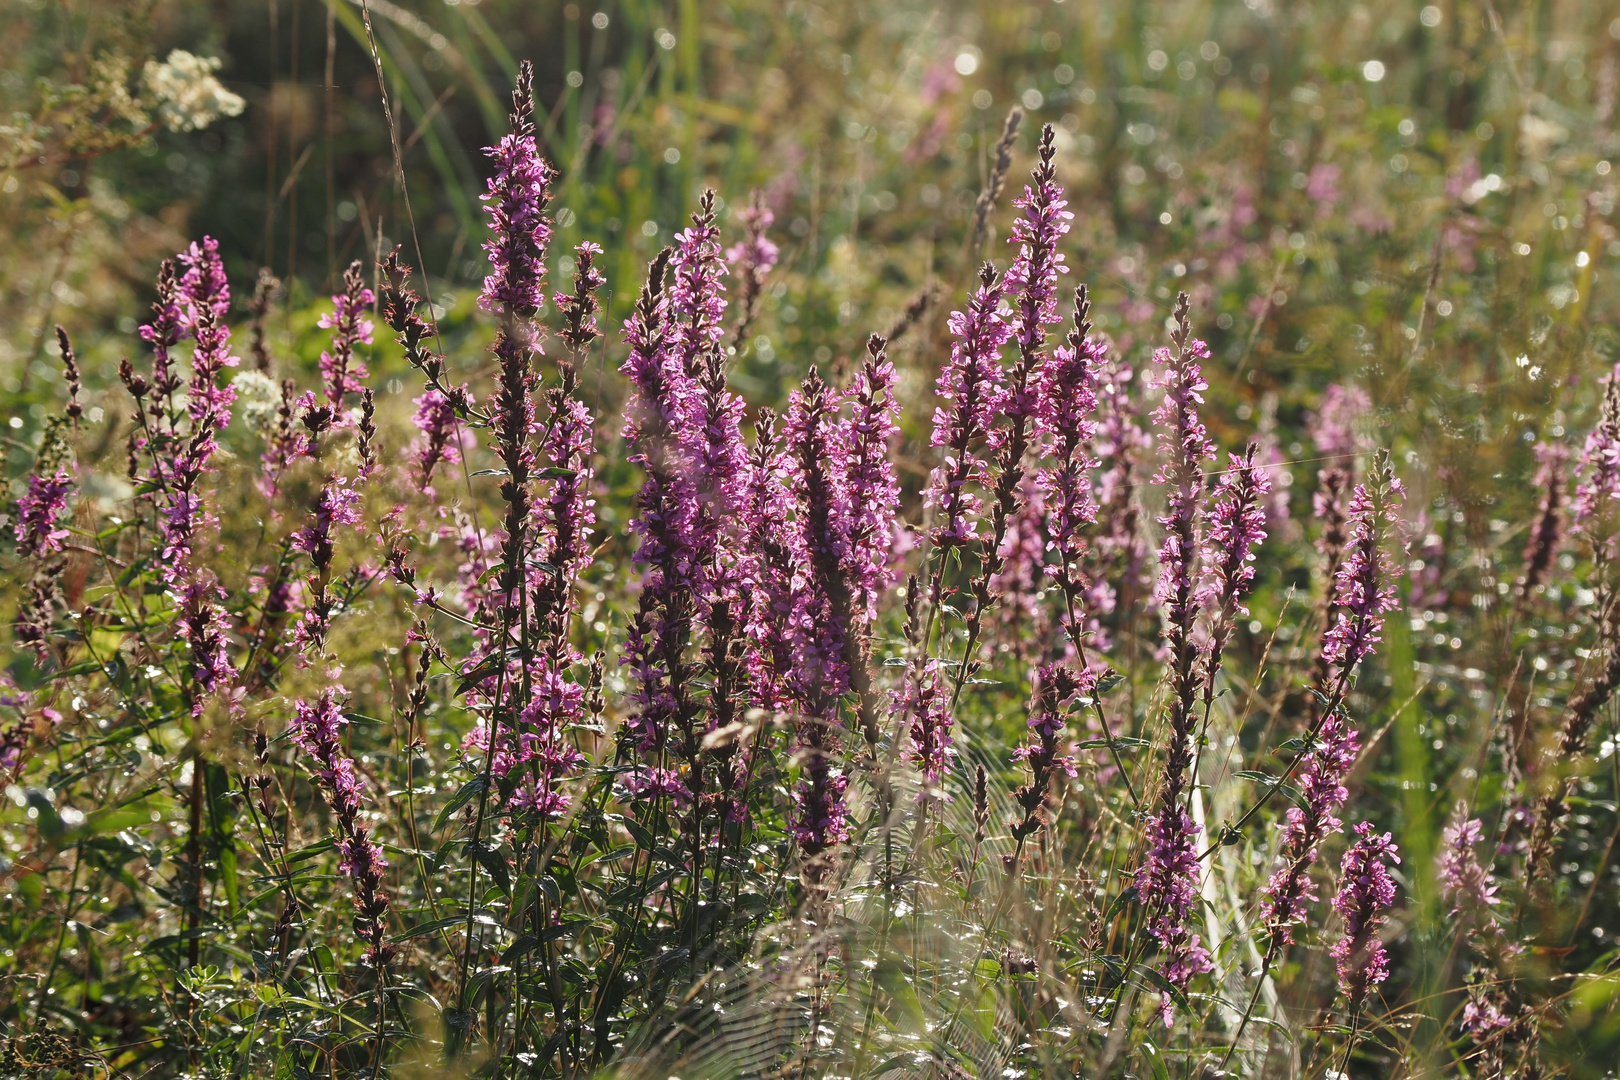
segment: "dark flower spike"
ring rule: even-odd
[[[1523,557],[1524,570],[1519,586],[1518,597],[1521,604],[1541,586],[1559,550],[1562,539],[1565,473],[1569,457],[1569,449],[1561,443],[1542,441],[1537,443],[1535,451],[1539,463],[1534,483],[1543,496],[1527,541]]]
[[[269,375],[272,367],[272,358],[266,342],[264,321],[272,303],[280,291],[282,282],[272,274],[268,267],[261,267],[256,280],[255,289],[249,305],[251,317],[250,328],[250,351],[253,355],[255,370]]]
[[[1027,720],[1028,742],[1015,752],[1014,757],[1029,763],[1030,781],[1014,791],[1014,799],[1023,810],[1021,819],[1009,823],[1015,841],[1022,847],[1028,837],[1047,825],[1050,818],[1049,798],[1052,781],[1060,771],[1072,776],[1077,774],[1073,758],[1058,752],[1066,721],[1063,706],[1075,696],[1092,692],[1096,682],[1095,672],[1084,672],[1079,675],[1064,665],[1050,664],[1039,667],[1035,679],[1035,689]]]
[[[345,692],[339,685],[326,689],[313,704],[300,700],[295,703],[295,717],[288,729],[289,738],[310,758],[307,767],[319,792],[336,817],[340,871],[353,882],[354,928],[357,937],[365,946],[365,962],[372,967],[384,966],[396,951],[386,941],[386,915],[389,905],[382,881],[388,865],[380,846],[374,842],[361,818],[364,780],[354,762],[343,750],[342,729],[349,723],[339,704]]]
[[[55,331],[64,369],[64,376],[69,394],[69,400],[64,410],[66,417],[77,427],[83,412],[79,397],[82,390],[81,377],[75,354],[66,331],[61,325],[57,323]]]

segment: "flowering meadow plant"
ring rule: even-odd
[[[752,398],[737,373],[782,254],[764,196],[706,191],[636,281],[616,280],[607,237],[553,252],[558,187],[525,63],[481,200],[487,231],[478,358],[448,340],[405,249],[351,265],[319,312],[319,363],[279,357],[264,331],[271,284],[233,282],[209,237],[162,264],[150,317],[91,418],[69,335],[58,343],[68,389],[14,488],[3,566],[11,602],[0,745],[9,798],[0,1010],[7,1073],[125,1076],[1542,1076],[1570,1058],[1564,1033],[1599,1006],[1578,988],[1605,964],[1570,944],[1596,915],[1561,866],[1586,856],[1570,827],[1607,813],[1590,765],[1613,756],[1609,701],[1620,678],[1620,601],[1612,546],[1620,487],[1620,371],[1570,385],[1569,415],[1597,410],[1589,435],[1550,428],[1520,539],[1475,550],[1494,586],[1473,596],[1501,678],[1500,724],[1477,738],[1464,800],[1425,845],[1393,834],[1438,787],[1387,789],[1371,773],[1409,701],[1387,700],[1418,669],[1412,640],[1455,605],[1442,540],[1431,549],[1366,390],[1332,384],[1307,419],[1315,447],[1281,450],[1274,419],[1235,424],[1210,385],[1229,381],[1187,292],[1168,307],[1162,342],[1120,341],[1099,330],[1051,124],[1035,135],[1029,178],[1001,205],[1022,114],[1013,113],[977,206],[985,243],[942,325],[897,357],[907,321],[797,367],[783,409]],[[1442,908],[1446,964],[1409,959]],[[636,295],[623,319],[610,318],[609,289]],[[1313,198],[1330,199],[1337,174],[1311,174]]]

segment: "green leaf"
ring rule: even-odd
[[[500,956],[499,961],[502,965],[508,965],[525,955],[541,943],[537,937],[527,934],[519,936]]]
[[[468,921],[465,915],[443,918],[415,926],[392,939],[397,942],[408,940],[443,930],[465,925]]]
[[[504,894],[511,895],[511,884],[509,870],[506,860],[498,851],[488,845],[480,843],[469,843],[467,853],[487,871]]]
[[[1101,920],[1105,923],[1109,921],[1120,911],[1129,904],[1140,903],[1136,886],[1132,885],[1122,891],[1111,903]]]
[[[557,479],[572,479],[578,475],[576,470],[553,466],[542,470],[535,477],[540,480]]]
[[[330,837],[316,842],[290,854],[287,859],[290,864],[310,860],[331,849],[334,845],[334,841]]]
[[[1303,796],[1297,789],[1290,785],[1282,782],[1281,778],[1266,773],[1249,770],[1242,770],[1234,773],[1235,777],[1274,788],[1301,807],[1305,807],[1305,800]]]
[[[653,836],[646,828],[632,818],[626,817],[622,823],[629,832],[639,848],[646,850],[652,850],[656,845]]]
[[[1155,1080],[1170,1080],[1169,1072],[1166,1064],[1156,1046],[1151,1041],[1143,1040],[1142,1045],[1143,1054],[1149,1061]]]
[[[235,914],[240,905],[237,855],[233,845],[226,844],[219,850],[219,860],[222,880],[227,897],[230,913]]]
[[[440,829],[451,816],[484,790],[485,784],[484,778],[480,776],[467,781],[450,801],[440,812],[433,825],[433,831]]]
[[[1150,746],[1149,741],[1138,738],[1121,736],[1116,736],[1112,741],[1114,747],[1123,750],[1129,749],[1133,750]],[[1091,738],[1077,744],[1079,749],[1087,749],[1106,748],[1110,745],[1106,738]]]

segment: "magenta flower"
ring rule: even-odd
[[[205,236],[200,245],[194,242],[176,257],[184,270],[178,282],[180,300],[179,321],[183,336],[195,336],[197,324],[205,308],[215,323],[222,324],[229,314],[230,306],[228,283],[219,251],[218,240]]]
[[[1400,569],[1383,550],[1384,539],[1392,526],[1394,509],[1398,507],[1405,492],[1385,461],[1377,466],[1370,484],[1357,485],[1350,504],[1349,552],[1336,574],[1334,604],[1341,614],[1325,635],[1321,653],[1326,663],[1338,666],[1340,693],[1356,667],[1374,651],[1381,634],[1384,615],[1399,606],[1392,581]]]
[[[906,680],[903,691],[896,695],[895,711],[908,719],[909,742],[905,752],[907,759],[919,766],[924,782],[919,799],[950,799],[942,786],[945,775],[956,753],[952,746],[952,718],[950,694],[941,677],[942,661],[929,661],[921,680]]]
[[[792,647],[788,629],[793,602],[795,558],[790,541],[793,498],[787,482],[791,466],[782,451],[774,414],[765,409],[755,425],[756,437],[750,454],[743,517],[747,530],[743,542],[744,557],[749,561],[745,576],[751,583],[751,595],[746,617],[746,659],[750,695],[756,706],[781,712],[791,707],[787,682],[792,668]]]
[[[331,560],[333,553],[333,526],[358,524],[360,520],[358,505],[360,498],[359,489],[349,486],[347,478],[339,476],[333,478],[323,487],[312,511],[310,523],[292,537],[292,547],[309,555],[316,566],[323,566]]]
[[[937,380],[936,391],[943,403],[934,413],[931,446],[946,448],[944,462],[931,473],[926,499],[935,511],[934,542],[943,548],[955,547],[979,539],[977,520],[981,506],[980,498],[968,490],[968,484],[988,485],[988,467],[976,454],[1003,402],[1005,379],[999,352],[1012,333],[1012,326],[998,310],[1003,291],[990,264],[980,270],[978,287],[971,297],[966,311],[953,312],[947,322],[953,339],[950,358]]]
[[[66,508],[67,498],[73,487],[71,478],[66,469],[59,467],[49,479],[39,474],[30,475],[28,491],[18,500],[18,516],[14,531],[19,557],[37,557],[61,551],[63,542],[71,535],[68,529],[61,527],[60,522]]]
[[[520,67],[513,99],[510,134],[503,136],[497,146],[485,149],[485,154],[496,163],[482,199],[492,235],[483,245],[493,268],[484,281],[479,300],[480,306],[513,324],[503,328],[508,335],[518,335],[523,348],[537,345],[528,323],[544,303],[545,254],[552,229],[543,212],[550,195],[551,171],[538,152],[532,117],[532,65],[525,61]]]
[[[1465,918],[1486,930],[1498,929],[1491,909],[1500,902],[1496,884],[1489,868],[1480,862],[1476,849],[1483,836],[1482,821],[1468,818],[1466,803],[1459,802],[1452,820],[1441,832],[1441,848],[1436,861],[1437,876],[1441,884],[1444,899],[1452,905],[1451,916]]]
[[[322,350],[319,363],[326,400],[340,417],[348,395],[363,393],[363,381],[369,374],[365,366],[354,355],[355,346],[372,344],[374,325],[364,314],[376,297],[364,284],[361,261],[356,260],[346,269],[343,280],[344,291],[332,296],[334,311],[320,315],[318,326],[332,331],[330,350]]]
[[[1146,929],[1160,947],[1160,970],[1168,984],[1182,991],[1194,976],[1213,970],[1213,964],[1197,933],[1193,933],[1188,923],[1198,901],[1201,866],[1193,839],[1196,824],[1179,803],[1171,805],[1162,802],[1159,808],[1149,819],[1145,830],[1149,846],[1146,859],[1134,878],[1138,894],[1149,911]],[[1167,1027],[1171,1021],[1174,1001],[1167,995],[1161,1000],[1160,1015]]]
[[[1620,498],[1620,363],[1602,380],[1605,388],[1603,405],[1599,421],[1586,437],[1576,470],[1576,486],[1571,508],[1571,531],[1589,532],[1598,517],[1607,519],[1610,503]]]
[[[572,292],[554,294],[554,304],[562,314],[564,324],[561,335],[575,355],[581,355],[600,334],[596,319],[599,308],[596,292],[606,284],[606,276],[594,262],[603,252],[601,246],[587,240],[575,246],[574,286]]]
[[[1370,823],[1362,822],[1355,827],[1357,839],[1346,852],[1341,871],[1341,887],[1332,904],[1344,919],[1344,936],[1329,952],[1336,959],[1340,988],[1347,995],[1349,1012],[1354,1016],[1370,989],[1384,982],[1388,974],[1388,954],[1378,934],[1396,895],[1395,885],[1389,874],[1388,864],[1399,864],[1398,849],[1388,832],[1378,836]]]
[[[1088,307],[1083,290],[1076,292],[1075,327],[1038,372],[1036,430],[1044,441],[1047,459],[1036,472],[1035,482],[1045,504],[1049,548],[1058,558],[1049,571],[1066,589],[1079,583],[1079,562],[1085,553],[1085,536],[1097,519],[1097,504],[1090,476],[1099,463],[1088,454],[1096,435],[1097,392],[1106,352],[1104,342],[1089,335]]]
[[[674,462],[681,477],[684,540],[691,562],[688,570],[702,618],[710,622],[710,608],[718,601],[736,607],[740,584],[732,554],[746,471],[746,449],[740,432],[744,402],[727,387],[724,355],[721,349],[725,265],[721,257],[713,191],[706,191],[688,229],[676,235],[668,309],[673,416]]]
[[[868,356],[843,397],[850,407],[850,417],[840,425],[832,448],[837,503],[835,512],[844,547],[842,562],[855,594],[854,608],[869,620],[877,618],[877,597],[894,582],[893,551],[897,539],[900,490],[890,455],[890,445],[898,427],[899,404],[895,396],[896,372],[887,357],[882,339],[875,335],[867,342]]]
[[[738,316],[733,336],[733,346],[740,348],[757,313],[758,302],[771,269],[775,266],[779,253],[777,246],[766,236],[775,216],[767,205],[761,192],[756,190],[752,195],[749,205],[735,214],[745,233],[745,238],[725,252],[732,275],[739,281]]]
[[[1234,614],[1249,614],[1239,603],[1252,587],[1255,571],[1256,550],[1266,537],[1263,503],[1272,488],[1269,478],[1255,463],[1257,447],[1251,444],[1243,455],[1229,454],[1229,470],[1218,482],[1212,501],[1203,548],[1204,574],[1199,587],[1199,603],[1206,609],[1216,614],[1217,623],[1228,623]]]
[[[411,444],[410,451],[419,469],[418,478],[423,491],[430,491],[434,472],[439,464],[453,464],[461,459],[462,447],[459,424],[453,404],[448,397],[437,390],[429,388],[413,402],[417,407],[412,419],[420,435]]]
[[[1169,688],[1167,725],[1169,734],[1163,785],[1146,827],[1149,844],[1145,860],[1135,875],[1139,894],[1149,912],[1148,931],[1159,943],[1162,953],[1161,972],[1174,988],[1183,989],[1192,976],[1211,969],[1211,960],[1187,925],[1197,897],[1200,866],[1197,856],[1198,833],[1183,804],[1192,760],[1193,703],[1197,694],[1199,649],[1192,632],[1198,609],[1193,585],[1205,461],[1215,453],[1196,411],[1206,385],[1197,362],[1210,356],[1206,344],[1191,337],[1188,319],[1189,300],[1183,292],[1175,305],[1174,351],[1163,348],[1154,353],[1164,397],[1153,417],[1166,431],[1160,445],[1160,468],[1152,483],[1166,486],[1165,536],[1160,549],[1160,576],[1156,594],[1163,605]],[[1171,1002],[1167,997],[1160,1009],[1167,1024],[1170,1018]]]
[[[1043,350],[1047,335],[1046,327],[1060,322],[1056,290],[1058,276],[1068,272],[1063,254],[1057,249],[1062,237],[1068,233],[1073,215],[1068,209],[1063,189],[1055,180],[1055,129],[1049,124],[1044,126],[1038,151],[1040,160],[1032,173],[1032,184],[1025,184],[1023,195],[1014,199],[1012,204],[1023,212],[1015,219],[1007,242],[1017,246],[1018,252],[1001,283],[1014,308],[1014,339],[1022,356],[1032,360]],[[1010,411],[1018,409],[1020,403],[1012,403]]]
[[[853,832],[849,817],[849,809],[844,798],[848,780],[830,761],[826,749],[807,745],[798,752],[803,762],[801,780],[793,794],[792,830],[796,840],[808,856],[814,857],[849,839]]]
[[[1264,887],[1261,914],[1271,940],[1268,957],[1294,942],[1293,927],[1304,922],[1306,905],[1317,899],[1310,876],[1322,840],[1339,830],[1342,823],[1336,815],[1349,796],[1344,782],[1359,753],[1359,737],[1342,710],[1336,710],[1323,720],[1315,742],[1307,751],[1297,774],[1297,784],[1304,805],[1291,807],[1286,814],[1280,865]]]
[[[1319,454],[1329,458],[1352,459],[1362,452],[1366,445],[1366,440],[1360,429],[1361,421],[1371,409],[1372,403],[1366,392],[1353,385],[1348,386],[1335,383],[1329,385],[1323,393],[1318,410],[1307,416],[1307,429]]]
[[[295,714],[287,732],[293,743],[311,759],[308,767],[318,790],[336,817],[341,871],[353,881],[354,925],[357,937],[366,945],[365,960],[369,965],[380,966],[392,956],[395,949],[386,943],[386,914],[389,904],[382,888],[387,863],[379,846],[370,840],[366,827],[360,819],[364,781],[342,747],[342,728],[348,723],[339,704],[344,688],[334,685],[323,692],[314,704],[301,700],[295,701]]]
[[[1087,670],[1078,676],[1062,664],[1043,664],[1036,669],[1034,694],[1027,719],[1028,741],[1014,752],[1014,758],[1028,763],[1031,773],[1030,781],[1015,790],[1014,799],[1024,811],[1021,820],[1009,822],[1015,841],[1021,842],[1029,835],[1047,824],[1051,781],[1060,770],[1072,777],[1078,774],[1072,757],[1059,753],[1060,741],[1065,729],[1064,703],[1078,694],[1091,693],[1096,684],[1096,674]]]

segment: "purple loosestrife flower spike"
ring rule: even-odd
[[[1049,124],[1043,129],[1038,160],[1023,196],[1014,203],[1025,212],[1015,221],[1009,241],[1019,250],[1002,283],[1014,307],[1010,330],[1019,353],[1000,401],[1001,423],[990,431],[987,441],[994,463],[995,477],[989,536],[980,553],[980,571],[972,581],[973,605],[966,619],[969,651],[977,643],[985,614],[1001,597],[992,587],[1003,570],[1003,548],[1009,527],[1020,510],[1031,424],[1041,407],[1041,370],[1047,363],[1047,326],[1059,321],[1056,287],[1058,276],[1068,271],[1056,247],[1069,226],[1062,188],[1055,182],[1054,131]]]
[[[1013,337],[1022,358],[1031,363],[1044,349],[1047,336],[1046,327],[1062,321],[1057,308],[1057,277],[1068,272],[1063,254],[1057,249],[1062,237],[1068,233],[1073,215],[1068,209],[1063,189],[1055,180],[1055,129],[1049,124],[1043,127],[1039,149],[1039,160],[1021,197],[1013,199],[1013,205],[1022,212],[1013,224],[1008,242],[1017,246],[1018,252],[1003,278],[1003,286],[1014,307]],[[1028,415],[1028,405],[1012,400],[1007,409]]]
[[[587,240],[575,246],[575,266],[573,290],[569,293],[559,293],[554,296],[554,303],[563,316],[563,328],[560,335],[576,357],[582,356],[600,334],[596,318],[600,306],[595,293],[606,284],[606,276],[594,261],[604,252],[601,246]]]
[[[874,334],[867,341],[867,357],[844,396],[852,413],[842,425],[833,451],[842,479],[837,516],[846,539],[845,568],[857,592],[855,607],[869,620],[876,618],[877,597],[894,582],[893,551],[897,537],[900,488],[888,450],[898,427],[899,405],[895,395],[897,377],[893,364],[887,359],[885,339]]]
[[[1037,471],[1035,483],[1043,496],[1047,513],[1048,547],[1058,558],[1048,571],[1068,593],[1083,587],[1079,564],[1085,553],[1085,533],[1097,518],[1097,505],[1090,476],[1097,463],[1088,453],[1096,433],[1097,388],[1104,354],[1103,344],[1090,335],[1089,303],[1084,285],[1075,290],[1074,324],[1065,341],[1038,373],[1036,427],[1045,442],[1049,461]]]
[[[1107,338],[1099,336],[1096,348],[1098,366],[1098,421],[1090,452],[1100,465],[1094,488],[1098,521],[1103,524],[1095,539],[1095,554],[1090,569],[1091,585],[1087,592],[1088,607],[1095,614],[1123,606],[1131,610],[1152,584],[1147,575],[1147,540],[1134,494],[1141,463],[1154,438],[1140,426],[1137,402],[1131,388],[1135,377],[1133,367],[1110,355]]]
[[[782,712],[790,707],[787,679],[792,666],[789,628],[795,570],[791,520],[792,496],[788,486],[789,464],[782,452],[774,413],[767,409],[756,419],[754,444],[749,458],[747,491],[742,518],[748,529],[744,542],[752,593],[749,606],[746,661],[752,698],[758,707]]]
[[[70,535],[69,530],[60,525],[72,487],[72,480],[66,469],[58,467],[50,478],[38,474],[30,475],[28,491],[18,500],[18,517],[14,530],[19,557],[37,557],[61,551],[63,543]]]
[[[897,712],[909,719],[909,741],[905,756],[919,767],[924,782],[918,799],[950,799],[942,787],[945,775],[956,753],[952,746],[952,715],[950,695],[941,676],[941,661],[930,661],[920,680],[907,680],[896,702]]]
[[[332,296],[333,311],[320,316],[318,326],[332,331],[330,350],[322,350],[319,363],[326,401],[341,416],[347,396],[363,392],[363,382],[369,374],[364,364],[354,356],[356,345],[372,344],[374,325],[365,312],[375,299],[371,290],[365,286],[361,262],[355,259],[346,270],[343,279],[343,291]]]
[[[65,415],[74,426],[78,426],[83,413],[83,407],[79,399],[82,389],[81,374],[69,336],[63,327],[59,324],[54,327],[64,369],[64,377],[69,393],[69,400],[64,410]]]
[[[395,950],[386,943],[386,914],[389,904],[382,887],[387,863],[381,848],[370,839],[367,828],[360,819],[364,782],[352,760],[343,752],[342,728],[348,723],[339,703],[344,689],[335,686],[324,691],[315,703],[296,701],[294,718],[287,731],[292,742],[311,759],[307,767],[320,793],[336,817],[341,872],[353,882],[354,927],[358,939],[365,944],[365,961],[373,967],[386,963]]]
[[[672,251],[664,248],[653,261],[635,308],[625,325],[624,339],[630,350],[621,368],[632,386],[626,405],[624,435],[631,463],[640,466],[645,474],[629,529],[639,540],[634,561],[644,567],[638,608],[627,631],[623,663],[632,670],[637,689],[631,694],[632,712],[623,728],[626,738],[644,762],[655,763],[632,777],[635,788],[653,795],[669,787],[673,777],[658,765],[685,692],[681,653],[690,619],[686,598],[691,503],[674,461],[674,427],[683,378],[670,362],[670,336],[666,283]]]
[[[1378,934],[1395,899],[1396,889],[1387,865],[1400,863],[1398,849],[1388,832],[1378,836],[1370,823],[1362,822],[1355,826],[1357,839],[1345,853],[1341,874],[1341,887],[1332,904],[1344,919],[1344,936],[1329,952],[1336,960],[1340,988],[1346,994],[1349,1013],[1353,1016],[1358,1012],[1369,991],[1384,981],[1389,973],[1387,951]]]
[[[1611,517],[1611,504],[1620,498],[1620,363],[1602,380],[1605,388],[1599,421],[1587,435],[1576,469],[1576,486],[1571,508],[1571,531],[1593,534],[1595,542],[1608,543]],[[1607,555],[1606,545],[1599,555]]]
[[[1187,924],[1197,899],[1200,868],[1194,822],[1183,806],[1192,758],[1192,709],[1197,690],[1199,649],[1192,632],[1197,610],[1193,576],[1205,463],[1215,453],[1196,412],[1206,385],[1197,362],[1209,356],[1207,345],[1190,335],[1188,296],[1183,292],[1176,301],[1172,338],[1176,350],[1160,349],[1154,354],[1164,398],[1153,416],[1165,431],[1160,446],[1161,467],[1152,481],[1167,488],[1158,596],[1164,608],[1169,673],[1168,742],[1165,769],[1157,803],[1147,822],[1148,850],[1136,877],[1139,894],[1149,913],[1148,930],[1163,950],[1162,973],[1174,988],[1183,989],[1194,975],[1212,969],[1209,957]],[[1171,1002],[1167,995],[1160,1009],[1167,1024],[1170,1018]]]
[[[1255,465],[1258,447],[1251,443],[1242,456],[1229,454],[1229,469],[1216,487],[1203,546],[1204,574],[1199,587],[1199,604],[1210,613],[1211,633],[1206,657],[1205,706],[1212,700],[1214,683],[1236,614],[1249,614],[1240,602],[1252,588],[1255,571],[1256,550],[1266,537],[1264,502],[1272,487],[1268,476]]]
[[[1012,334],[1012,327],[998,311],[1003,292],[993,267],[987,262],[979,272],[977,289],[970,298],[966,311],[953,312],[947,322],[953,339],[950,358],[937,380],[936,391],[943,403],[934,413],[931,446],[946,448],[944,462],[931,473],[927,499],[935,509],[934,543],[943,548],[957,547],[980,538],[976,521],[981,505],[979,498],[968,490],[969,483],[986,484],[988,467],[977,456],[979,444],[987,435],[1005,392],[1005,375],[1000,364],[1000,349]]]
[[[1366,448],[1366,439],[1360,430],[1362,420],[1372,408],[1372,403],[1366,392],[1353,385],[1347,386],[1335,383],[1328,386],[1323,393],[1318,410],[1307,416],[1307,428],[1317,452],[1324,457],[1348,464]]]
[[[1535,451],[1539,464],[1534,483],[1543,495],[1536,519],[1526,543],[1523,560],[1524,570],[1520,588],[1521,599],[1530,595],[1542,584],[1561,544],[1564,492],[1564,476],[1569,456],[1569,449],[1563,444],[1543,441],[1536,444]]]
[[[788,618],[793,670],[788,684],[803,718],[797,726],[797,741],[805,766],[795,798],[794,826],[801,845],[811,858],[849,837],[850,828],[843,794],[848,780],[835,770],[830,756],[837,750],[838,703],[851,689],[852,595],[844,564],[845,535],[839,498],[838,423],[830,389],[813,368],[791,399],[785,426],[787,452],[791,462],[790,483],[797,509],[793,542],[799,567]]]
[[[552,228],[544,215],[552,173],[539,154],[534,134],[531,62],[522,61],[512,97],[511,132],[484,153],[497,164],[482,199],[489,221],[491,236],[483,245],[492,267],[480,293],[480,306],[503,319],[508,334],[525,334],[520,345],[534,347],[529,323],[544,302],[545,254]]]
[[[422,490],[430,492],[433,475],[439,464],[453,464],[461,459],[460,427],[453,403],[446,395],[437,390],[429,388],[413,402],[417,407],[412,419],[420,435],[411,445],[410,451],[418,469],[418,480]]]
[[[152,396],[147,408],[155,438],[166,439],[172,432],[173,394],[184,384],[175,371],[171,351],[187,334],[182,322],[181,299],[174,259],[167,259],[161,264],[156,284],[156,299],[152,305],[153,319],[140,327],[139,335],[153,349],[153,378],[150,384],[132,375],[125,381],[138,402],[146,389]],[[160,447],[152,446],[154,473],[153,480],[163,481],[167,474],[164,470],[168,462],[159,455]]]
[[[1356,667],[1374,652],[1382,630],[1384,615],[1398,606],[1392,579],[1399,573],[1399,566],[1384,552],[1385,542],[1394,526],[1393,514],[1404,496],[1404,488],[1394,476],[1386,454],[1382,454],[1368,482],[1357,486],[1349,507],[1350,522],[1348,552],[1335,581],[1335,606],[1343,613],[1325,635],[1321,655],[1330,668],[1337,667],[1336,685],[1332,696],[1341,698]]]
[[[1493,931],[1499,929],[1491,911],[1499,902],[1498,889],[1490,869],[1479,861],[1476,848],[1483,838],[1483,823],[1477,818],[1469,819],[1467,803],[1458,802],[1452,821],[1441,832],[1441,849],[1436,860],[1436,869],[1444,900],[1451,904],[1450,916],[1462,918],[1482,930]]]
[[[533,354],[539,351],[539,334],[534,319],[544,299],[545,272],[544,259],[552,229],[543,212],[550,195],[551,172],[538,153],[533,131],[532,64],[522,63],[513,95],[512,132],[486,152],[497,164],[483,199],[493,235],[484,246],[493,267],[480,296],[480,305],[502,319],[493,347],[500,366],[492,418],[497,451],[507,472],[500,489],[507,506],[499,581],[503,606],[515,607],[526,576],[527,542],[532,506],[531,479],[535,458],[529,437],[535,426]]]
[[[1263,889],[1262,916],[1270,940],[1267,957],[1273,960],[1283,947],[1293,943],[1293,927],[1304,922],[1306,905],[1317,899],[1309,874],[1323,839],[1339,830],[1341,822],[1336,815],[1349,796],[1344,782],[1359,753],[1359,736],[1341,708],[1325,717],[1315,741],[1307,751],[1296,776],[1302,804],[1290,808],[1286,815],[1280,864]]]
[[[349,485],[346,477],[332,477],[323,487],[310,514],[309,523],[291,538],[291,547],[309,556],[314,572],[306,582],[306,608],[294,632],[294,645],[301,650],[313,646],[317,653],[324,647],[332,613],[332,602],[328,592],[331,565],[335,550],[334,528],[343,525],[354,525],[360,522],[358,489]]]
[[[779,253],[777,245],[767,238],[767,232],[774,221],[774,215],[767,205],[762,192],[756,189],[751,195],[749,205],[735,215],[745,230],[745,239],[726,251],[726,259],[741,286],[737,306],[737,320],[732,335],[732,347],[739,349],[747,339],[749,331],[756,316],[765,281],[777,261]]]
[[[211,313],[215,321],[222,324],[229,314],[230,304],[228,284],[222,261],[218,253],[218,241],[211,237],[205,237],[200,245],[194,242],[176,257],[184,270],[178,282],[178,288],[182,303],[180,311],[180,324],[186,336],[195,336],[197,323],[205,309]]]
[[[216,602],[224,593],[212,571],[193,562],[198,533],[212,523],[200,486],[218,447],[216,435],[230,425],[234,388],[220,383],[223,372],[239,362],[230,351],[230,331],[223,321],[230,305],[230,294],[216,241],[206,238],[177,257],[186,270],[177,282],[170,262],[160,274],[154,322],[143,328],[142,336],[153,344],[156,394],[149,412],[162,439],[153,448],[153,476],[169,497],[159,527],[161,574],[179,598],[181,615],[175,631],[189,645],[191,682],[204,693],[190,693],[193,715],[202,713],[205,695],[224,691],[235,675],[227,653],[226,621]],[[172,371],[169,350],[188,333],[193,340],[192,375],[186,394],[187,427],[183,435],[173,428],[172,394],[183,385]]]
[[[721,346],[725,265],[721,256],[713,190],[705,192],[687,230],[677,234],[669,299],[670,359],[677,461],[690,492],[687,532],[691,562],[689,572],[701,617],[712,623],[710,607],[725,602],[730,612],[740,610],[733,541],[746,473],[746,451],[741,434],[742,400],[728,389]]]
[[[1030,782],[1015,790],[1014,799],[1025,812],[1019,821],[1009,822],[1014,839],[1020,843],[1048,823],[1051,781],[1060,769],[1071,776],[1077,775],[1074,759],[1057,751],[1066,725],[1062,704],[1077,694],[1091,693],[1096,684],[1095,673],[1085,671],[1077,677],[1073,671],[1061,664],[1044,664],[1037,669],[1034,696],[1026,723],[1029,730],[1028,742],[1014,753],[1015,758],[1028,762],[1031,772]]]

